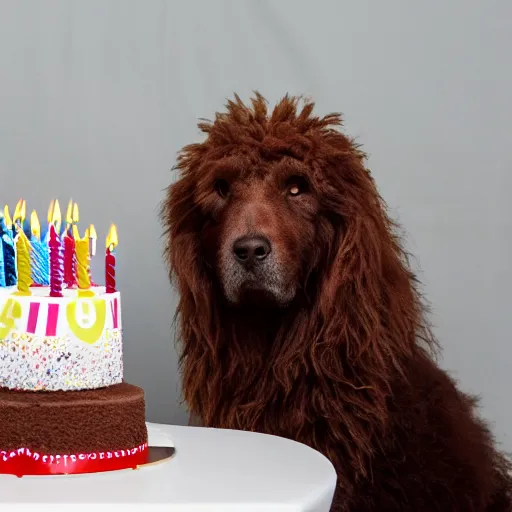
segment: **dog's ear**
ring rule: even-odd
[[[208,285],[209,280],[204,277],[205,267],[200,248],[201,216],[195,203],[194,198],[195,189],[193,180],[189,174],[184,174],[179,181],[169,186],[161,213],[161,217],[165,228],[165,256],[171,279],[177,287],[182,301],[186,302],[188,307],[199,308],[208,303],[209,295]]]
[[[179,302],[176,312],[176,318],[179,322],[180,338],[184,343],[180,356],[180,363],[182,370],[184,397],[193,415],[198,415],[204,406],[203,402],[204,398],[200,384],[208,380],[209,367],[202,362],[208,358],[202,357],[209,351],[214,351],[210,330],[216,316],[216,305],[212,298],[211,280],[205,277],[206,271],[200,248],[201,217],[194,200],[195,188],[190,169],[186,169],[178,181],[169,187],[161,212],[161,218],[165,228],[165,257],[169,270],[169,274],[179,292]]]
[[[402,247],[395,225],[388,215],[386,206],[379,194],[371,176],[364,166],[361,156],[354,150],[353,157],[345,156],[331,162],[329,185],[330,209],[339,219],[332,224],[336,234],[330,238],[329,259],[321,273],[317,306],[321,318],[323,346],[329,352],[327,340],[331,339],[334,351],[335,340],[342,343],[348,360],[354,362],[364,355],[382,363],[383,371],[388,364],[395,366],[402,355],[408,354],[415,345],[415,337],[419,335],[429,339],[429,335],[417,332],[418,326],[422,325],[423,309],[416,287],[415,277],[409,268],[406,254]],[[325,355],[324,361],[332,360],[333,352]]]

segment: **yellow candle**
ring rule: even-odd
[[[82,238],[76,237],[78,230],[74,228],[73,232],[75,236],[75,247],[77,266],[78,295],[83,297],[92,296],[95,294],[90,289],[91,285],[90,276],[90,263],[89,240],[87,234]]]
[[[84,238],[84,239],[75,240],[76,247],[75,248],[76,252],[77,264],[77,278],[79,290],[80,289],[86,290],[90,288],[89,268],[90,264],[89,245],[89,240]]]
[[[18,277],[18,291],[14,294],[18,295],[22,295],[26,296],[31,295],[30,287],[33,282],[31,278],[31,274],[30,253],[31,249],[30,244],[25,234],[22,229],[18,229],[18,233],[16,243],[16,253]]]

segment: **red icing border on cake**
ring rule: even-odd
[[[17,476],[78,474],[102,472],[126,469],[134,469],[139,465],[146,463],[148,459],[148,445],[145,443],[136,447],[112,452],[97,452],[76,454],[50,455],[33,452],[27,448],[20,448],[16,450],[0,451],[0,474],[11,474]]]

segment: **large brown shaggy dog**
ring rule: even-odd
[[[162,214],[167,231],[167,259],[180,294],[178,313],[181,339],[184,397],[190,409],[206,426],[257,431],[295,439],[319,450],[331,460],[337,470],[338,482],[333,511],[511,511],[512,486],[508,461],[495,449],[491,433],[474,414],[475,400],[457,390],[453,381],[434,362],[436,343],[430,331],[416,282],[397,234],[357,145],[338,130],[342,121],[337,113],[320,118],[313,115],[313,104],[286,97],[269,113],[264,99],[257,94],[249,107],[236,98],[213,121],[199,124],[207,139],[183,148],[177,163],[182,177],[169,188]]]

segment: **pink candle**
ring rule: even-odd
[[[112,224],[106,239],[105,273],[105,277],[106,293],[112,293],[116,292],[115,266],[116,262],[115,255],[112,253],[118,244],[118,238],[116,225]]]
[[[63,271],[63,261],[61,243],[54,225],[50,224],[50,231],[49,245],[50,251],[50,297],[62,297]]]
[[[75,240],[67,232],[64,238],[64,280],[66,284],[67,288],[71,288],[75,286],[76,282],[75,275],[75,261],[76,257],[75,252]]]
[[[111,252],[109,248],[106,249],[105,269],[106,269],[105,273],[106,293],[113,293],[116,291],[115,268],[115,255]]]

